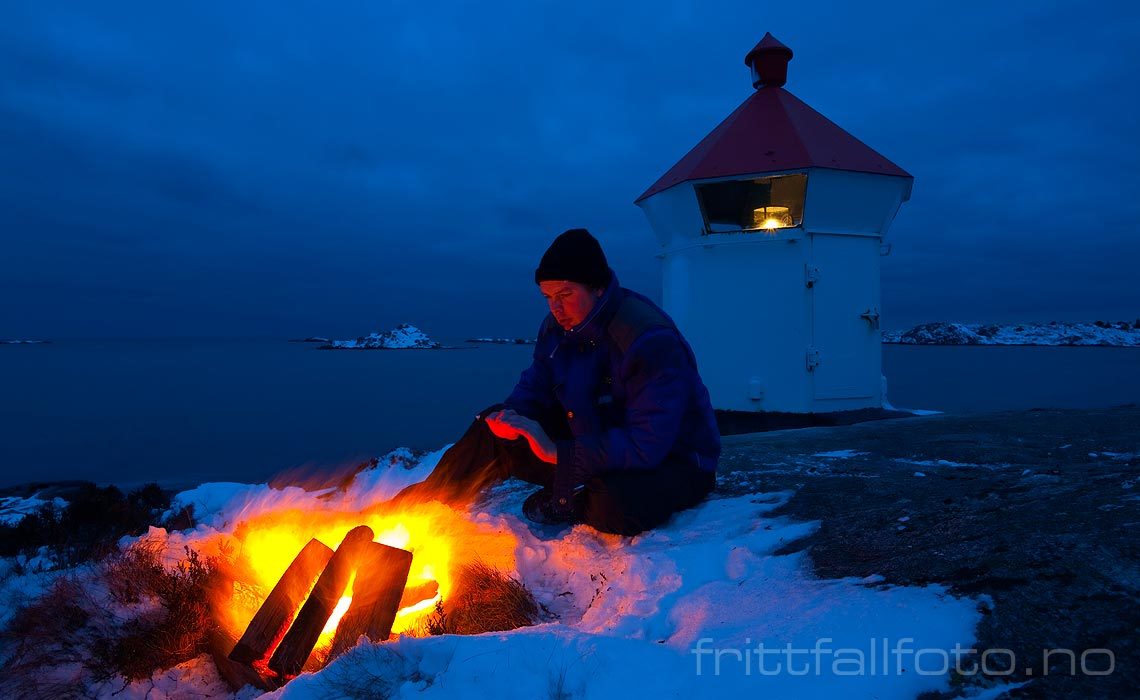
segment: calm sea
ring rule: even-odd
[[[317,351],[313,345],[267,340],[119,340],[59,342],[47,345],[0,345],[0,486],[36,480],[82,479],[128,485],[154,480],[173,485],[210,480],[256,481],[299,467],[325,469],[354,464],[398,446],[435,449],[455,440],[479,409],[503,399],[529,360],[529,346],[480,346],[465,350],[426,352]],[[889,384],[888,398],[896,406],[960,413],[1038,407],[1102,407],[1140,401],[1140,348],[922,347],[884,345],[884,368]]]

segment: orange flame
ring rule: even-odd
[[[269,510],[250,516],[237,527],[234,535],[240,546],[235,563],[237,578],[231,598],[216,606],[225,619],[218,620],[235,638],[239,637],[270,591],[297,554],[312,537],[335,550],[349,530],[359,525],[368,525],[376,534],[375,541],[413,552],[413,558],[407,584],[408,588],[433,581],[438,584],[438,593],[434,598],[411,605],[398,611],[392,633],[414,633],[439,600],[446,600],[455,587],[457,571],[463,566],[477,560],[500,570],[514,571],[516,539],[509,530],[473,521],[462,512],[435,501],[407,506],[388,512],[383,504],[358,512],[304,510],[293,507]],[[317,645],[317,651],[329,647],[337,624],[351,603],[351,583],[325,628]]]

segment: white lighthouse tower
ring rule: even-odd
[[[792,51],[769,34],[744,58],[751,70],[755,92],[635,201],[644,211],[660,243],[663,262],[663,304],[693,346],[715,408],[723,410],[820,413],[881,407],[880,258],[883,238],[902,203],[908,200],[914,178],[784,89]]]

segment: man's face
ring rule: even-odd
[[[569,281],[544,281],[539,283],[540,290],[556,320],[563,329],[568,330],[582,323],[588,316],[599,298],[603,294],[603,290],[594,290],[580,283]]]

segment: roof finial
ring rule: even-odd
[[[757,89],[765,87],[781,87],[787,82],[787,66],[793,56],[792,50],[773,37],[771,33],[766,33],[763,38],[746,56],[744,62],[752,69],[753,86]]]

